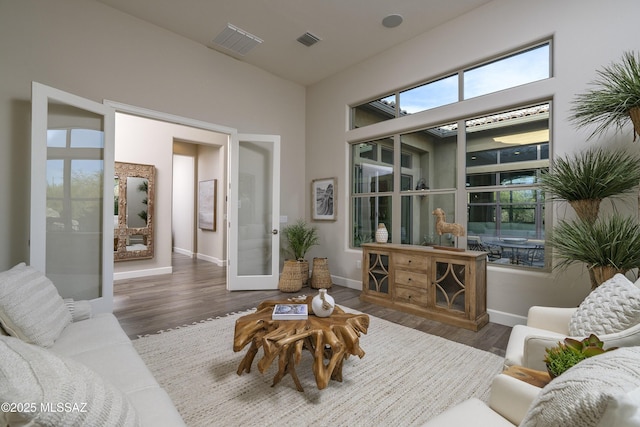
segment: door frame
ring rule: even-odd
[[[117,113],[129,114],[135,116],[164,122],[223,134],[229,136],[226,146],[227,150],[231,140],[236,137],[238,133],[237,129],[225,126],[203,121],[145,108],[110,100],[104,100],[104,103],[114,108]],[[226,227],[219,227],[225,234],[226,256],[227,260],[229,256],[229,236]],[[206,142],[200,142],[197,144],[206,145],[211,145]],[[229,180],[229,170],[225,179]],[[225,212],[225,221],[228,216],[228,212]]]
[[[239,141],[239,133],[237,129],[212,123],[161,112],[131,105],[111,100],[104,100],[104,103],[119,112],[166,122],[210,131],[228,135],[227,158],[228,169],[226,179],[227,199],[225,217],[227,225],[220,228],[225,231],[227,268],[226,273],[227,289],[234,290],[234,283],[238,276],[230,276],[230,269],[229,265],[233,260],[231,227],[230,222],[235,220],[234,211],[237,215],[237,209],[233,210],[231,200],[235,191],[232,185],[232,168],[233,158],[232,147],[233,143]],[[280,136],[276,135],[247,134],[243,135],[253,137],[255,141],[260,141],[267,137],[270,141],[277,137],[278,143],[278,149],[277,156],[278,162],[280,157],[279,147],[280,141]],[[275,222],[273,229],[279,229],[279,213],[273,217]],[[274,272],[276,279],[279,278],[279,260]],[[277,289],[277,281],[273,284],[272,278],[268,289]],[[274,208],[279,212],[279,199]],[[279,182],[276,191],[279,197],[280,187]],[[278,234],[274,238],[280,239]],[[275,256],[279,257],[279,250]],[[261,287],[256,287],[252,289],[261,289]]]

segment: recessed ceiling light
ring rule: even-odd
[[[393,28],[398,26],[403,22],[403,18],[401,15],[397,14],[393,14],[386,16],[382,21],[382,25],[387,28]]]

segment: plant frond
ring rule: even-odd
[[[576,95],[573,102],[570,119],[577,127],[583,127],[595,124],[596,128],[588,138],[604,133],[610,127],[620,130],[630,122],[629,110],[636,106],[640,106],[640,57],[632,51],[624,53],[621,61],[605,67],[601,70],[596,71],[597,75],[596,79],[589,84],[594,87],[582,94]]]
[[[304,257],[311,247],[317,245],[319,242],[319,238],[317,232],[317,228],[309,226],[303,219],[299,219],[297,222],[289,226],[285,227],[282,231],[287,241],[283,249],[285,253],[289,254],[296,260],[304,258]]]
[[[633,155],[621,150],[607,150],[599,146],[565,158],[557,158],[549,171],[543,171],[540,178],[540,187],[554,198],[563,199],[568,201],[585,200],[599,200],[627,193],[636,188],[640,182],[640,157]]]
[[[563,268],[577,262],[586,263],[590,268],[596,266],[613,266],[622,270],[627,270],[640,267],[640,224],[631,218],[624,217],[618,214],[614,214],[610,217],[605,219],[599,219],[593,223],[582,221],[561,221],[554,229],[553,235],[546,242],[552,247],[559,262],[556,266]]]

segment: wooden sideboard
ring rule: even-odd
[[[432,247],[415,245],[366,243],[362,245],[363,255],[363,290],[360,299],[367,301],[475,331],[481,328],[488,323],[489,317],[486,311],[486,253],[477,251],[455,251],[436,249]]]

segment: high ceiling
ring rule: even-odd
[[[211,48],[215,48],[240,60],[305,86],[316,82],[429,30],[492,0],[97,0],[102,3],[168,30]],[[243,56],[231,53],[214,45],[213,39],[226,28],[228,23],[264,41]],[[382,19],[391,14],[402,15],[403,21],[398,27],[388,28],[382,25]],[[296,40],[307,31],[321,40],[308,48]]]

